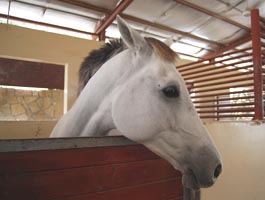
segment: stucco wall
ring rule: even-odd
[[[45,62],[65,65],[66,75],[66,86],[68,110],[72,105],[76,99],[77,91],[78,73],[79,67],[85,56],[87,56],[90,51],[101,46],[101,42],[76,38],[47,32],[34,30],[10,25],[0,24],[0,56],[5,57],[17,58],[21,59]],[[0,138],[21,138],[48,137],[52,129],[56,122],[52,121],[39,122],[35,121],[9,121],[11,122],[0,121]]]
[[[219,149],[222,155],[223,163],[223,171],[220,177],[212,188],[203,190],[202,195],[202,200],[265,200],[265,127],[265,123],[261,124],[257,124],[253,122],[246,123],[244,122],[213,122],[206,124],[207,128],[211,134]]]
[[[41,61],[65,65],[67,66],[66,73],[68,80],[67,84],[68,84],[67,90],[68,96],[68,107],[71,107],[76,98],[77,90],[77,75],[79,67],[85,56],[92,50],[99,47],[103,43],[92,40],[81,39],[63,35],[29,29],[10,25],[0,24],[0,56],[6,56],[10,57]]]

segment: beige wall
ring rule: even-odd
[[[99,47],[102,43],[96,41],[81,39],[63,35],[40,31],[9,25],[0,24],[0,56],[5,57],[11,57],[29,60],[33,60],[66,65],[66,81],[68,78],[67,87],[67,96],[68,107],[69,109],[76,99],[77,90],[78,74],[79,67],[85,56],[92,50]],[[37,122],[35,121],[29,122],[18,121],[4,122],[0,122],[0,138],[25,138],[44,137],[48,137],[55,123],[54,121]]]
[[[67,65],[68,67],[68,86],[67,90],[68,94],[68,107],[71,107],[76,98],[77,84],[77,74],[81,63],[84,57],[88,55],[91,50],[99,47],[101,43],[96,41],[90,40],[81,39],[63,35],[29,29],[24,28],[10,25],[0,24],[0,56],[8,56],[20,58],[24,59],[37,60],[53,63]]]
[[[265,200],[265,123],[261,124],[256,124],[253,122],[245,123],[247,122],[213,122],[205,124],[207,127],[218,147],[222,155],[223,163],[223,171],[220,177],[212,188],[205,189],[202,193],[202,200]]]
[[[0,121],[0,139],[19,139],[40,138],[45,138],[49,137],[50,134],[57,121],[7,121]]]

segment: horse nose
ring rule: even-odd
[[[218,177],[221,173],[222,169],[222,165],[220,164],[219,163],[215,169],[214,174],[214,179],[217,179]]]

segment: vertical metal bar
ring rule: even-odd
[[[106,37],[105,33],[107,32],[104,30],[100,32],[99,35],[99,41],[105,41]]]
[[[261,44],[260,23],[259,10],[257,9],[252,9],[251,12],[251,19],[252,39],[253,56],[254,76],[254,112],[255,110],[254,119],[257,120],[262,120],[264,115],[264,108],[262,92],[263,88],[262,79],[262,70],[261,49]]]
[[[124,10],[131,4],[133,0],[122,0],[120,3],[113,11],[100,25],[96,30],[95,33],[98,34],[99,34],[107,28],[115,19],[117,15],[122,13],[123,11]]]
[[[217,116],[216,120],[219,121],[220,121],[219,112],[218,111],[220,110],[219,103],[220,105],[219,100],[219,96],[216,96],[216,98],[217,102],[216,100],[217,109],[216,107],[217,111]]]

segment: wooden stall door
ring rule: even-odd
[[[98,147],[52,150],[44,150],[21,152],[0,152],[0,199],[3,200],[178,200],[182,199],[183,191],[181,180],[181,174],[172,167],[165,161],[154,154],[141,145],[130,145],[126,146]]]

